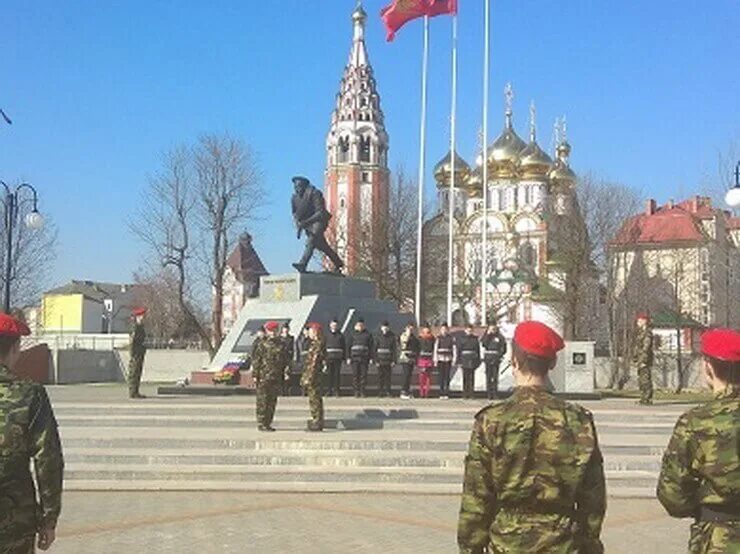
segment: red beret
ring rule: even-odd
[[[132,310],[132,315],[135,316],[142,316],[146,314],[147,312],[147,308],[143,307],[137,307]]]
[[[701,352],[706,356],[724,361],[733,362],[740,362],[740,331],[724,328],[718,328],[704,332],[701,338]]]
[[[641,312],[636,315],[636,320],[648,320],[648,322],[650,318],[647,312]]]
[[[18,338],[22,336],[26,336],[31,334],[30,330],[24,322],[20,321],[9,315],[0,312],[0,336],[15,338]]]
[[[321,331],[322,330],[322,326],[320,323],[316,322],[311,322],[306,326],[317,331]]]
[[[279,322],[275,321],[268,321],[270,322],[265,323],[264,327],[266,331],[273,332],[278,330],[280,326]]]
[[[556,357],[558,351],[564,348],[564,343],[560,335],[553,330],[549,326],[537,321],[527,321],[521,323],[516,327],[513,339],[516,344],[525,352],[531,355],[547,359],[551,359]]]

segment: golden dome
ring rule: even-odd
[[[576,174],[570,169],[568,160],[571,150],[570,144],[564,141],[557,146],[557,159],[553,168],[548,175],[553,184],[556,186],[564,187],[574,185],[577,179]]]
[[[495,178],[499,177],[503,178],[512,177],[517,173],[520,153],[525,149],[527,145],[516,133],[513,128],[512,123],[511,112],[507,112],[506,117],[506,123],[504,129],[497,139],[492,143],[487,152],[487,158],[491,175]]]
[[[450,186],[452,170],[452,158],[449,151],[446,156],[435,165],[434,170],[434,176],[438,186]],[[465,186],[471,169],[468,163],[455,152],[455,186]]]
[[[479,166],[471,171],[469,175],[466,183],[469,194],[473,197],[482,197],[483,185],[482,174],[482,170]]]
[[[520,169],[524,177],[540,177],[547,176],[553,165],[553,161],[541,148],[534,139],[520,152]]]

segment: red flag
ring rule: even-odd
[[[428,10],[426,15],[432,17],[440,15],[450,14],[453,15],[457,13],[457,0],[429,0]]]
[[[387,31],[387,40],[392,41],[397,31],[406,23],[414,19],[428,15],[429,5],[429,0],[394,0],[391,4],[382,9],[380,14]]]

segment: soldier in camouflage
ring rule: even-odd
[[[740,553],[740,331],[725,329],[714,329],[703,334],[701,344],[704,361],[704,375],[715,395],[714,399],[683,414],[679,419],[664,455],[657,490],[658,498],[669,514],[677,518],[694,517],[689,543],[689,554],[724,553]]]
[[[281,389],[282,381],[289,378],[287,371],[289,359],[289,353],[284,341],[278,334],[279,322],[271,321],[264,325],[266,334],[254,348],[252,362],[252,374],[257,388],[256,407],[256,417],[258,425],[258,430],[271,432],[276,430],[271,426],[273,419],[278,395]]]
[[[324,426],[324,414],[322,396],[321,377],[325,366],[326,356],[326,350],[321,330],[321,325],[317,323],[310,323],[309,328],[309,334],[310,342],[301,377],[301,383],[308,398],[311,418],[307,425],[307,431],[322,431]]]
[[[633,362],[637,366],[638,384],[640,392],[640,398],[639,403],[645,405],[650,405],[653,401],[653,387],[651,371],[653,363],[653,344],[652,331],[648,314],[642,313],[637,315],[635,341],[633,348]]]
[[[518,325],[513,340],[512,365],[516,386],[514,394],[507,400],[484,408],[476,416],[466,458],[462,500],[458,528],[459,553],[574,553],[587,554],[603,552],[600,533],[606,507],[605,481],[603,462],[591,413],[581,407],[563,401],[546,391],[547,372],[554,367],[557,353],[564,345],[559,335],[542,323],[531,321]]]
[[[146,351],[146,333],[144,325],[144,317],[147,310],[144,308],[136,308],[132,311],[133,323],[130,335],[130,355],[128,377],[129,398],[144,398],[139,391],[143,367]]]
[[[43,386],[17,377],[12,373],[20,354],[20,337],[31,333],[25,324],[5,314],[0,314],[0,553],[26,554],[34,552],[34,539],[38,535],[38,549],[47,550],[55,540],[55,531],[61,508],[62,480],[64,463],[57,425],[50,402]],[[33,477],[30,469],[29,460],[33,460]]]

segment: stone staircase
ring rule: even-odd
[[[307,415],[306,398],[279,398],[275,421],[276,433],[259,433],[255,428],[254,397],[204,398],[160,397],[133,402],[126,399],[103,401],[53,399],[61,431],[66,461],[65,487],[71,490],[225,490],[327,492],[359,491],[457,493],[461,490],[463,461],[473,415],[485,401],[437,400],[327,399],[326,404],[327,430],[323,433],[304,432]],[[661,457],[676,419],[686,406],[636,407],[631,401],[582,402],[594,413],[604,456],[610,496],[626,497],[653,497]]]

